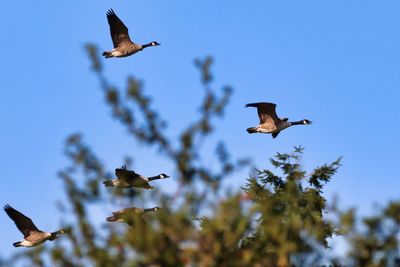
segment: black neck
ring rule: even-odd
[[[158,179],[161,179],[161,176],[159,175],[156,176],[148,177],[149,182],[150,181]]]
[[[142,49],[152,46],[153,46],[151,41],[150,43],[144,44],[142,45]]]
[[[148,208],[144,209],[144,212],[151,212],[155,211],[155,208]]]
[[[303,120],[299,120],[301,121],[290,122],[292,126],[293,125],[304,125],[304,124]]]
[[[64,233],[66,231],[62,229],[62,230],[57,231],[53,232],[51,232],[52,237],[53,236],[56,236]]]
[[[61,230],[59,231],[49,233],[51,234],[51,237],[48,239],[52,241],[58,238],[58,235],[62,234],[64,232]]]

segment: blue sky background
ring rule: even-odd
[[[105,11],[111,7],[129,28],[132,39],[140,43],[156,40],[163,45],[127,58],[104,61],[107,75],[114,85],[124,86],[127,73],[144,80],[146,93],[153,97],[155,105],[169,122],[168,133],[175,134],[196,115],[196,106],[202,95],[198,73],[193,64],[194,57],[215,56],[214,70],[216,87],[227,83],[236,90],[225,116],[215,136],[224,139],[235,156],[250,156],[258,167],[267,167],[266,162],[276,151],[289,152],[295,144],[307,147],[302,162],[307,170],[343,155],[343,166],[325,190],[329,199],[336,193],[343,207],[357,206],[363,214],[371,211],[375,203],[383,204],[390,199],[398,199],[400,182],[397,167],[399,163],[400,105],[400,22],[398,1],[307,1],[253,1],[249,4],[242,1],[79,1],[72,2],[38,1],[7,1],[2,4],[0,46],[2,53],[0,83],[1,170],[0,205],[8,203],[30,216],[41,229],[52,230],[58,227],[59,217],[55,204],[64,194],[56,173],[68,163],[62,152],[65,136],[78,131],[83,133],[88,144],[96,151],[110,170],[120,165],[124,155],[133,155],[135,168],[144,173],[173,172],[171,166],[159,155],[132,141],[121,126],[111,118],[94,76],[91,72],[83,46],[88,42],[96,43],[101,51],[112,47]],[[291,128],[284,132],[275,140],[265,135],[249,135],[244,131],[247,127],[257,125],[256,110],[243,108],[247,102],[264,101],[278,103],[277,114],[295,120],[308,118],[315,122],[312,126]],[[14,250],[12,243],[21,239],[21,235],[4,212],[0,217],[0,256],[7,256]],[[237,188],[244,184],[248,170],[232,177],[228,183]],[[175,186],[172,179],[162,184],[167,188]]]

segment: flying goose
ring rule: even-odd
[[[148,47],[161,45],[155,41],[146,44],[140,45],[142,44],[137,44],[131,41],[128,32],[128,28],[124,24],[118,17],[112,9],[111,9],[106,12],[108,22],[110,29],[111,36],[114,47],[111,51],[105,51],[101,54],[106,58],[115,57],[126,57],[136,53],[143,50],[143,49]]]
[[[107,187],[112,187],[129,188],[134,187],[141,188],[150,189],[154,188],[149,184],[149,181],[160,179],[170,178],[169,177],[169,176],[163,173],[156,176],[148,177],[143,176],[133,171],[129,170],[127,170],[125,165],[121,166],[121,168],[116,168],[115,170],[115,174],[118,178],[110,181],[103,181],[103,184]]]
[[[129,207],[131,208],[127,208],[112,212],[112,216],[106,218],[106,221],[111,222],[119,222],[126,223],[132,227],[136,218],[140,218],[141,220],[145,220],[140,216],[144,213],[149,212],[155,212],[161,209],[158,207],[149,208],[145,209],[134,207]]]
[[[48,240],[52,241],[58,238],[58,235],[66,233],[63,229],[55,232],[44,232],[40,230],[33,224],[32,220],[13,208],[8,204],[4,206],[4,210],[7,214],[14,222],[17,227],[24,236],[24,239],[21,241],[13,243],[13,247],[32,247],[37,246],[43,243]]]
[[[276,108],[276,104],[263,102],[257,103],[249,103],[244,107],[256,107],[260,121],[259,126],[247,128],[247,132],[251,134],[254,133],[271,133],[273,138],[276,138],[281,131],[291,126],[296,125],[307,125],[313,123],[307,119],[302,120],[293,122],[289,122],[287,118],[280,119],[277,115],[275,110]]]

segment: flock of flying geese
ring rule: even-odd
[[[105,51],[101,54],[106,58],[117,57],[126,57],[134,54],[148,47],[161,45],[155,41],[145,44],[138,44],[130,40],[128,29],[111,8],[106,14],[114,47],[111,51]],[[52,241],[58,238],[58,236],[67,232],[63,229],[53,232],[44,232],[38,229],[34,224],[31,219],[7,204],[4,206],[4,210],[13,221],[24,237],[21,241],[13,243],[13,247],[33,247],[41,244],[48,240]],[[263,102],[247,104],[245,107],[253,107],[257,108],[260,125],[246,129],[248,133],[260,133],[271,134],[275,139],[281,131],[293,125],[307,125],[313,123],[309,120],[305,119],[299,121],[289,122],[287,118],[280,119],[276,113],[276,104]],[[139,174],[131,170],[127,170],[125,165],[120,168],[115,168],[116,179],[102,182],[107,187],[132,188],[132,187],[148,189],[154,188],[148,182],[155,180],[169,178],[169,176],[163,173],[156,176],[148,177]],[[146,212],[159,211],[158,207],[143,209],[135,207],[130,207],[113,212],[111,216],[105,219],[109,222],[121,222],[126,223],[132,227],[135,218]]]

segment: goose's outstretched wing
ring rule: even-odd
[[[109,9],[106,14],[109,26],[110,26],[110,32],[114,47],[114,48],[118,47],[121,43],[127,42],[131,42],[128,31],[128,29],[124,24],[118,17],[113,10],[114,9]]]
[[[115,175],[116,175],[118,179],[129,182],[138,177],[140,177],[140,175],[135,172],[131,170],[127,170],[126,166],[124,165],[120,167],[122,168],[116,168],[115,171]]]
[[[280,121],[280,120],[276,113],[276,104],[264,102],[260,102],[256,103],[252,103],[246,104],[246,107],[256,107],[260,121],[260,124],[268,123],[272,120],[273,123],[276,123]]]
[[[40,231],[34,224],[31,219],[24,215],[7,204],[7,205],[4,206],[4,210],[7,214],[14,222],[17,227],[24,236],[25,237],[29,236],[31,231],[33,231],[40,232]]]

